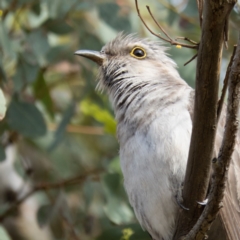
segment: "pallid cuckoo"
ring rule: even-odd
[[[177,212],[179,208],[175,196],[179,194],[184,178],[192,128],[192,115],[194,100],[194,91],[180,76],[176,68],[176,64],[165,54],[165,48],[159,43],[139,38],[134,35],[127,35],[119,34],[115,39],[104,46],[100,52],[87,50],[79,50],[75,54],[91,59],[99,65],[98,88],[107,92],[114,109],[118,125],[117,130],[120,147],[120,158],[121,166],[124,177],[124,184],[129,200],[142,227],[148,231],[154,240],[170,240],[173,235],[176,222]],[[236,240],[240,239],[240,173],[239,142],[237,142],[229,172],[229,178],[223,205],[220,215],[214,223],[209,234],[209,239],[216,239],[220,240],[227,239]],[[222,136],[224,120],[222,116],[217,133],[216,149],[220,145]]]

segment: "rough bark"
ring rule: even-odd
[[[181,210],[179,217],[175,234],[174,239],[179,239],[190,231],[201,215],[203,208],[196,202],[202,202],[206,198],[207,190],[209,185],[211,165],[211,161],[213,158],[213,154],[216,130],[217,122],[217,108],[219,81],[219,76],[223,43],[224,41],[224,28],[230,12],[236,2],[235,0],[204,0],[203,13],[202,32],[198,55],[196,79],[196,89],[192,135],[183,192],[183,205],[190,210],[188,211]]]

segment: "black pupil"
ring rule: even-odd
[[[143,57],[144,55],[144,51],[141,49],[138,48],[134,50],[133,53],[135,56],[139,57]]]

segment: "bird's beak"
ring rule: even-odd
[[[104,60],[105,56],[105,54],[103,53],[97,52],[99,51],[85,50],[79,50],[74,53],[76,55],[77,55],[85,57],[95,62],[99,65],[101,66]]]

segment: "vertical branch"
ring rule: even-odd
[[[199,16],[200,27],[202,27],[202,21],[203,7],[203,0],[197,0],[197,4],[198,8]]]
[[[228,83],[231,67],[232,67],[233,59],[234,58],[237,46],[234,46],[233,51],[233,53],[230,60],[229,65],[228,65],[226,74],[224,79],[222,93],[220,98],[218,102],[217,116],[217,120],[219,121],[221,114],[221,113],[223,106],[225,97],[227,90]]]
[[[183,193],[183,205],[189,209],[189,211],[181,211],[179,217],[174,237],[174,239],[178,239],[188,233],[196,223],[202,212],[202,207],[196,202],[202,202],[205,200],[210,178],[211,161],[213,157],[214,144],[217,125],[217,108],[219,81],[219,75],[224,35],[224,29],[226,20],[236,1],[225,0],[221,1],[213,0],[204,1],[203,11],[202,34],[199,47],[197,67],[196,78],[196,90],[194,110],[193,127],[185,179]]]
[[[208,203],[199,219],[196,224],[193,228],[185,238],[185,240],[198,239],[204,239],[206,231],[208,230],[222,207],[222,203],[226,186],[228,171],[231,159],[232,154],[236,143],[236,139],[238,130],[238,114],[239,110],[240,90],[240,34],[239,36],[238,45],[233,54],[232,59],[236,50],[236,53],[231,65],[232,66],[229,72],[228,97],[227,112],[226,120],[225,125],[225,130],[220,151],[217,158],[213,160],[213,174],[211,186]]]

